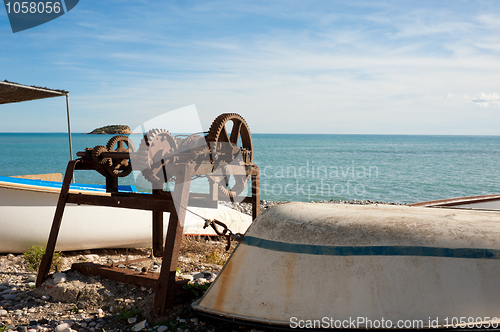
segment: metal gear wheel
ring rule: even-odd
[[[235,161],[239,159],[246,163],[252,162],[253,158],[253,152],[252,141],[249,128],[246,122],[241,115],[234,113],[226,113],[218,116],[213,122],[209,130],[206,140],[210,147],[212,155],[215,156],[219,153],[232,154],[232,160]],[[247,185],[250,174],[245,175],[225,175],[223,179],[219,183],[219,196],[226,197],[234,197],[240,194]],[[209,183],[213,184],[214,181],[209,177]]]
[[[154,185],[152,186],[162,187],[164,182],[172,181],[173,174],[169,170],[170,159],[166,159],[163,157],[167,154],[175,153],[177,150],[177,145],[176,140],[170,132],[162,129],[152,129],[145,134],[137,152],[137,165],[144,177]]]
[[[132,170],[132,166],[130,162],[130,158],[123,159],[115,158],[107,158],[111,160],[106,166],[109,173],[115,176],[120,177],[124,177],[130,174]],[[108,142],[106,147],[108,151],[125,152],[135,152],[135,147],[131,140],[127,136],[119,135],[111,138]]]
[[[96,146],[91,150],[91,157],[93,161],[98,163],[101,165],[107,166],[111,165],[111,159],[109,158],[104,158],[100,155],[104,152],[108,152],[108,149],[104,146],[98,146],[100,145]]]

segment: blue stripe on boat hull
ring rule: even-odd
[[[62,186],[62,182],[58,182],[39,180],[30,179],[22,178],[17,178],[4,176],[0,176],[0,182],[4,182],[16,184],[39,186],[43,187],[56,188],[60,189]],[[106,192],[106,185],[72,183],[71,182],[70,189],[81,190],[95,191],[102,192]],[[131,185],[119,185],[118,187],[119,191],[126,192],[137,192],[136,186]]]
[[[297,244],[268,240],[249,236],[245,236],[242,243],[247,245],[275,251],[294,253],[317,255],[342,256],[414,256],[435,257],[458,258],[487,259],[500,259],[500,250],[494,249],[460,248],[446,248],[418,246],[327,246],[319,245]]]

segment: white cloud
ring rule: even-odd
[[[474,97],[472,98],[469,97],[472,102],[479,106],[484,107],[489,107],[500,108],[500,95],[496,93],[487,94],[483,92],[481,92]]]

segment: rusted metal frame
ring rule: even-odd
[[[159,210],[152,210],[152,241],[153,255],[156,257],[161,257],[163,254],[163,211]],[[163,190],[153,189],[153,196],[158,197],[165,193]]]
[[[173,194],[174,198],[175,209],[170,212],[170,218],[165,243],[165,248],[163,254],[162,266],[155,295],[153,307],[153,314],[164,314],[168,308],[172,306],[174,302],[175,278],[181,242],[186,214],[186,209],[189,198],[189,191],[191,182],[191,178],[194,172],[194,164],[185,164],[183,170],[176,175],[175,185]]]
[[[84,274],[97,276],[121,282],[152,288],[156,288],[158,283],[158,273],[144,273],[126,268],[113,267],[86,262],[84,263],[76,263],[72,264],[72,269],[76,270]]]
[[[260,213],[260,177],[259,170],[257,166],[254,166],[252,170],[251,176],[252,188],[252,218],[255,220]]]
[[[128,269],[112,267],[86,262],[84,263],[75,263],[72,265],[72,269],[87,275],[99,276],[105,278],[134,285],[147,287],[153,289],[157,288],[159,273],[148,273],[146,274]],[[172,291],[175,297],[174,304],[178,303],[182,303],[193,297],[192,292],[187,292],[183,287],[188,284],[188,280],[177,278],[175,281]]]
[[[172,201],[164,200],[147,199],[143,197],[130,197],[126,196],[122,197],[113,195],[109,196],[92,195],[84,194],[74,194],[72,193],[67,195],[67,203],[81,204],[90,205],[112,207],[119,208],[140,209],[138,210],[161,211],[168,212],[174,208],[174,205]]]
[[[168,212],[175,207],[172,200],[169,196],[171,192],[164,192],[160,195],[129,193],[114,193],[110,196],[95,195],[81,194],[82,193],[74,194],[72,193],[68,194],[68,203],[115,207],[145,210],[161,209],[164,212]],[[190,194],[188,206],[198,207],[215,208],[217,207],[217,202],[212,201],[209,194]]]
[[[118,177],[116,177],[108,173],[107,173],[105,177],[106,179],[106,192],[110,193],[114,193],[118,192]]]
[[[36,287],[40,287],[43,281],[48,275],[50,268],[62,219],[69,192],[71,182],[73,178],[75,167],[80,161],[78,158],[77,160],[73,160],[68,163],[62,186],[58,201],[58,202],[51,229],[45,253],[42,258],[38,272],[36,283]]]

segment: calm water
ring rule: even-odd
[[[497,169],[500,164],[500,136],[409,136],[387,135],[321,135],[253,134],[254,160],[261,170],[261,189],[262,199],[292,201],[369,199],[374,200],[401,202],[405,203],[460,196],[500,193],[500,175]],[[0,175],[13,175],[64,172],[69,158],[67,135],[58,133],[50,134],[0,133],[1,152],[0,165]],[[104,145],[113,136],[73,134],[73,153],[97,145]],[[104,178],[94,171],[76,171],[76,181],[86,183],[104,183]],[[202,181],[193,186],[193,191],[205,191],[206,183]],[[122,184],[134,184],[134,176],[129,176],[120,180]]]

